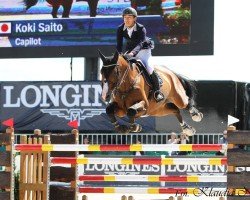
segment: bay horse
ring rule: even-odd
[[[73,1],[74,0],[46,0],[46,2],[52,6],[52,10],[51,14],[53,18],[57,18],[58,11],[60,6],[64,7],[63,8],[62,18],[69,18],[69,15],[72,7]],[[86,1],[88,4],[90,12],[90,17],[95,17],[97,13],[97,9],[98,1],[100,0],[76,0],[76,2],[82,1]],[[27,10],[33,6],[35,6],[38,2],[38,0],[22,0],[26,6],[26,10]]]
[[[58,11],[60,6],[64,7],[63,8],[62,18],[69,18],[70,11],[72,6],[73,0],[46,0],[46,2],[52,6],[52,10],[51,14],[53,18],[57,18]],[[38,0],[22,0],[26,6],[26,10],[27,10],[33,6],[35,6],[38,2]]]
[[[111,122],[114,126],[116,131],[122,133],[139,132],[143,129],[140,125],[135,123],[135,119],[144,116],[158,116],[175,115],[177,118],[184,134],[191,136],[195,134],[196,130],[184,121],[180,113],[180,109],[187,109],[189,112],[193,120],[198,122],[202,120],[203,114],[195,107],[194,94],[195,88],[189,80],[181,76],[166,68],[164,70],[156,69],[162,80],[162,85],[161,90],[165,96],[163,101],[157,103],[155,99],[153,98],[151,86],[147,83],[137,65],[132,64],[117,52],[113,56],[105,57],[99,50],[99,55],[103,63],[101,70],[102,80],[102,96],[105,101],[107,89],[111,92],[111,99],[106,108],[106,112]],[[127,115],[128,117],[130,126],[119,125],[116,117],[123,117]]]

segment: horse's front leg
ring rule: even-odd
[[[135,120],[136,116],[140,116],[144,114],[146,112],[145,103],[146,105],[145,101],[140,101],[140,102],[135,104],[132,106],[128,108],[127,113],[128,118],[129,116],[130,130],[132,132],[140,132],[142,129],[141,125],[135,123]]]
[[[118,120],[117,122],[116,116],[115,116],[117,112],[120,112],[118,105],[116,102],[112,102],[108,104],[106,108],[106,113],[108,116],[111,122],[114,126],[116,132],[123,133],[129,133],[129,128],[127,126],[123,125],[119,125]]]

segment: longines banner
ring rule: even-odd
[[[209,176],[223,175],[227,172],[225,166],[200,165],[169,165],[165,166],[153,165],[139,165],[105,164],[89,164],[83,166],[83,172],[79,172],[88,175],[167,175],[171,176],[192,175],[211,175]],[[220,187],[224,186],[225,188],[225,183],[177,183],[173,183],[169,182],[164,184],[164,182],[160,183],[152,182],[151,183],[145,182],[133,182],[130,181],[126,182],[109,182],[101,183],[85,182],[85,184],[96,186],[103,185],[107,186],[128,185],[139,185],[162,186],[167,186],[171,187],[180,186],[187,186],[193,187],[197,184],[201,186]]]
[[[162,169],[162,167],[158,165],[129,165],[107,164],[87,164],[89,165],[84,165],[84,173],[88,175],[92,175],[96,174],[103,175],[160,175],[164,172],[167,175],[173,175],[171,176],[180,175],[191,175],[206,174],[221,175],[227,172],[225,166],[200,165],[170,165],[164,166],[166,167]]]
[[[90,132],[101,131],[114,131],[113,127],[105,113],[105,103],[101,100],[100,95],[102,90],[100,82],[55,82],[0,82],[0,120],[3,121],[9,118],[14,118],[14,126],[17,131],[32,131],[37,128],[38,128],[44,131],[67,131],[71,129],[67,124],[71,121],[76,120],[78,121],[80,131],[86,131]],[[144,118],[137,121],[143,126],[145,132],[153,132],[155,129],[155,122],[154,118]],[[128,120],[125,118],[119,121],[126,124]],[[1,130],[6,129],[1,124]]]

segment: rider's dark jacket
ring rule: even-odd
[[[146,41],[146,30],[144,26],[143,25],[136,22],[136,25],[132,34],[130,38],[127,32],[127,29],[124,23],[119,26],[117,30],[117,45],[116,47],[119,53],[122,53],[123,47],[123,38],[127,39],[126,40],[126,44],[125,51],[132,52],[135,56],[143,47],[143,42]]]

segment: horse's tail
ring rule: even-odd
[[[26,10],[27,10],[31,7],[37,4],[38,2],[38,0],[22,0],[22,3],[26,6]]]
[[[188,107],[191,107],[195,105],[195,103],[196,89],[194,81],[192,81],[178,74],[176,74],[178,78],[182,84],[182,85],[184,88],[186,92],[186,94],[189,98],[189,103]]]

